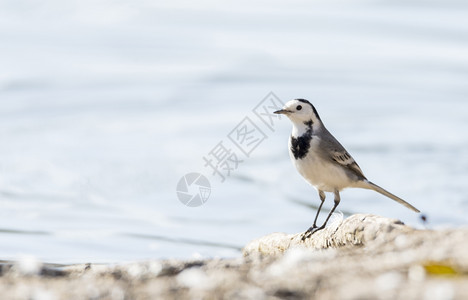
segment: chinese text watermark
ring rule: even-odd
[[[265,128],[274,133],[275,129],[275,122],[281,118],[281,115],[275,114],[273,112],[282,108],[284,104],[273,92],[271,92],[251,110],[253,114],[245,116],[227,135],[227,139],[222,139],[202,158],[204,162],[204,167],[209,170],[211,177],[217,177],[220,182],[224,182],[234,171],[238,169],[239,165],[249,158],[255,149],[264,141],[268,138]],[[211,193],[211,187],[208,178],[200,173],[188,173],[180,179],[177,185],[177,194],[180,201],[184,204],[191,207],[200,206],[204,204],[208,199]]]

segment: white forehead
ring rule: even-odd
[[[286,103],[285,106],[288,107],[295,105],[296,105],[300,102],[299,101],[294,99],[295,100],[291,100]]]
[[[285,105],[286,108],[295,108],[299,105],[300,105],[304,108],[310,109],[311,107],[309,103],[303,102],[296,99],[288,101]]]

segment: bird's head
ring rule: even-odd
[[[308,100],[302,99],[295,99],[287,102],[284,107],[280,110],[273,112],[276,114],[283,114],[287,116],[293,123],[305,123],[311,121],[315,124],[320,124],[321,120],[315,108]]]

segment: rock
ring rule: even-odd
[[[371,242],[387,242],[402,234],[406,234],[416,230],[404,225],[401,221],[372,215],[356,214],[345,220],[339,219],[334,220],[329,226],[322,230],[315,233],[310,237],[303,240],[303,233],[294,234],[274,233],[251,242],[243,250],[244,256],[255,254],[266,255],[273,255],[280,254],[291,248],[300,247],[310,249],[316,249],[337,248],[345,246],[361,246]]]
[[[354,215],[345,220],[337,219],[325,229],[302,241],[302,234],[275,233],[258,239],[244,246],[244,258],[196,260],[185,261],[177,260],[151,261],[112,265],[87,264],[68,266],[49,265],[34,261],[34,272],[22,269],[19,264],[6,262],[1,265],[0,287],[2,299],[204,299],[232,298],[243,299],[300,299],[304,298],[327,299],[468,299],[468,228],[437,230],[417,230],[404,225],[399,221],[371,215]]]

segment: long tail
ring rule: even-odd
[[[361,187],[367,189],[373,190],[388,197],[410,209],[418,213],[420,212],[419,210],[407,202],[393,194],[384,189],[377,185],[369,181],[365,180],[360,182],[361,183],[359,187]]]

